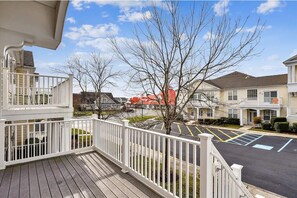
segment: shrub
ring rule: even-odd
[[[204,123],[207,125],[211,125],[217,122],[218,119],[204,119]]]
[[[276,122],[287,122],[287,121],[286,117],[273,117],[273,119],[272,117],[270,121],[272,128],[276,129],[274,127],[274,126]]]
[[[264,130],[271,130],[271,124],[267,122],[263,122],[262,124],[261,122],[261,128]]]
[[[204,122],[204,120],[202,119],[198,119],[198,124],[203,124]]]
[[[297,123],[293,123],[292,127],[292,131],[295,132],[297,132]]]
[[[254,117],[253,119],[253,123],[256,124],[260,124],[262,122],[262,118],[257,116],[258,117]]]
[[[240,119],[236,118],[231,118],[221,117],[220,120],[221,123],[224,124],[236,125],[240,125]]]
[[[274,125],[274,129],[278,132],[287,132],[289,129],[289,122],[275,122]]]

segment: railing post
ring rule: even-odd
[[[5,159],[5,121],[7,120],[3,119],[0,119],[0,170],[4,169],[6,168]]]
[[[8,101],[9,93],[8,86],[9,82],[7,81],[9,81],[8,74],[8,70],[9,72],[8,68],[3,68],[3,75],[2,73],[3,77],[3,92],[1,92],[6,94],[2,94],[3,96],[2,95],[3,99],[3,109],[8,109],[9,103],[8,105],[9,99]],[[13,98],[13,95],[12,96]]]
[[[93,134],[93,145],[95,148],[99,148],[99,140],[100,136],[99,134],[99,130],[97,126],[98,121],[97,123],[98,115],[96,114],[92,114],[92,124],[93,132],[92,130]]]
[[[122,131],[122,162],[123,166],[122,168],[122,172],[126,173],[128,172],[129,164],[129,135],[127,127],[129,123],[129,120],[122,120],[123,124]]]
[[[71,143],[72,127],[71,120],[65,120],[64,125],[63,137],[62,144],[62,152],[70,151],[71,149]]]
[[[73,75],[71,74],[69,74],[69,90],[68,88],[69,94],[68,93],[69,100],[69,107],[73,107]]]
[[[243,167],[242,165],[234,164],[231,167],[231,168],[237,180],[237,182],[238,180],[240,184],[241,182],[241,172]],[[235,197],[240,197],[244,195],[242,194],[244,193],[240,192],[239,188],[235,187]]]
[[[213,197],[213,188],[212,169],[212,159],[211,155],[212,149],[212,141],[213,135],[209,134],[201,134],[199,135],[200,141],[200,198],[209,198]]]

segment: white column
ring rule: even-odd
[[[280,117],[280,109],[276,110],[276,116],[279,117]]]
[[[3,119],[0,119],[0,170],[2,170],[6,168],[5,159],[5,121],[7,120]]]
[[[129,120],[122,120],[123,124],[122,128],[123,132],[121,133],[123,134],[122,141],[122,171],[123,173],[127,173],[129,168],[129,133],[127,127],[129,123]]]
[[[257,109],[257,117],[260,117],[260,109]]]
[[[240,109],[240,126],[243,126],[244,125],[243,120],[243,109]]]
[[[215,107],[213,107],[212,110],[212,118],[215,118]]]
[[[199,108],[198,107],[196,108],[197,114],[196,115],[197,119],[201,118],[199,116]]]
[[[296,81],[296,69],[295,71],[296,67],[297,66],[293,65],[291,70],[292,76],[292,83],[295,83]]]
[[[291,70],[292,72],[291,67],[292,66],[288,66],[288,84],[292,82],[291,81],[292,77],[291,78],[292,75]]]
[[[241,181],[241,175],[243,174],[241,174],[243,166],[241,165],[235,164],[234,163],[231,167],[234,174],[236,178],[240,183]],[[235,190],[235,197],[242,197],[243,195],[242,191],[241,193],[239,189],[239,188],[236,187]]]
[[[0,97],[3,97],[3,109],[7,109],[8,107],[8,96],[9,98],[8,93],[9,92],[8,88],[9,84],[8,86],[8,75],[9,69],[7,68],[3,68],[3,79],[2,77],[3,83],[3,91],[2,89],[3,93],[2,91],[3,94],[1,94],[2,96]]]
[[[198,135],[200,139],[200,197],[203,198],[208,198],[213,197],[213,191],[212,172],[212,159],[211,155],[212,149],[212,143],[211,141],[213,137],[213,135],[209,134],[201,134],[199,135]]]

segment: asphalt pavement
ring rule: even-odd
[[[172,134],[177,136],[200,141],[198,135],[202,133],[208,133],[214,136],[213,141],[215,145],[229,165],[236,163],[244,166],[242,173],[242,180],[247,183],[281,195],[292,198],[297,198],[297,139],[284,137],[263,135],[260,133],[247,133],[236,130],[219,129],[208,126],[187,125],[175,123],[172,127]],[[153,127],[152,130],[160,132],[164,132],[164,126],[161,124]]]

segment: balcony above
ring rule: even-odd
[[[254,100],[245,100],[241,102],[240,101],[239,107],[244,108],[264,108],[262,109],[269,108],[275,108],[277,109],[283,106],[283,101],[282,97],[271,97],[265,98],[266,97],[260,99]]]
[[[288,85],[288,92],[291,93],[297,92],[297,82],[295,83],[288,83],[287,87]]]
[[[26,119],[30,119],[27,116],[35,117],[39,115],[50,114],[52,115],[48,117],[65,117],[65,113],[72,113],[72,76],[66,77],[50,76],[35,74],[23,73],[19,73],[9,72],[8,69],[3,69],[3,93],[8,93],[2,96],[3,102],[2,117],[8,120],[10,116],[11,117],[17,116],[17,119],[21,119],[20,116],[22,116]]]

